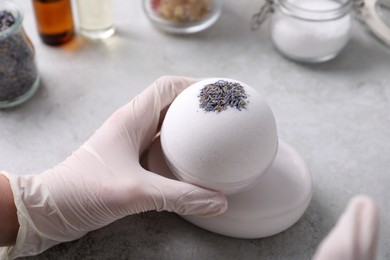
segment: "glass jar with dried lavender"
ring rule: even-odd
[[[22,27],[23,15],[19,7],[11,1],[5,0],[0,1],[0,108],[5,108],[15,106],[22,103],[31,97],[36,91],[39,85],[39,77],[35,61],[33,45]]]

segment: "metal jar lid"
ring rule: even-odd
[[[355,3],[355,9],[357,13],[359,20],[366,25],[366,26],[377,38],[390,47],[390,0],[360,0]]]

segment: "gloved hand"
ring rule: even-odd
[[[351,200],[342,216],[341,216],[336,225],[321,243],[316,252],[313,260],[373,260],[375,259],[378,236],[379,214],[376,204],[370,199],[364,196],[357,196]]]
[[[150,145],[163,118],[163,112],[181,91],[196,81],[192,79],[175,77],[162,77],[127,104],[115,112],[93,135],[90,139],[63,162],[39,175],[27,176],[18,176],[4,173],[10,182],[17,210],[20,227],[15,246],[0,249],[0,257],[11,258],[37,254],[58,243],[78,239],[88,232],[102,227],[118,219],[131,214],[152,210],[160,211],[165,210],[181,214],[216,215],[226,210],[227,204],[226,198],[220,193],[201,188],[190,184],[168,179],[147,171],[139,165],[140,156]]]

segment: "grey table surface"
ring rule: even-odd
[[[354,23],[351,39],[346,49],[335,60],[319,65],[304,65],[285,59],[273,48],[267,24],[256,32],[250,31],[250,17],[260,6],[260,1],[225,1],[221,17],[214,26],[203,32],[188,36],[175,36],[162,33],[153,27],[142,11],[141,1],[113,0],[117,33],[114,37],[102,42],[91,42],[79,37],[59,48],[46,46],[39,40],[30,1],[16,0],[25,12],[24,26],[36,49],[37,61],[42,79],[42,85],[34,97],[22,106],[0,112],[0,168],[16,174],[37,174],[55,165],[80,146],[109,115],[162,75],[182,75],[196,77],[226,77],[241,80],[255,87],[264,95],[274,111],[280,137],[292,145],[305,158],[313,178],[314,194],[310,206],[304,215],[294,226],[282,233],[268,238],[247,240],[224,237],[196,227],[172,213],[150,212],[126,217],[106,227],[88,234],[79,240],[59,245],[37,256],[25,259],[310,259],[319,243],[334,225],[350,199],[359,193],[371,196],[381,208],[381,223],[378,259],[390,259],[390,89],[390,50],[379,43],[358,23]]]

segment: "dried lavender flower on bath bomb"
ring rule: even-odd
[[[199,95],[200,107],[207,112],[220,112],[227,109],[229,106],[238,109],[240,112],[242,108],[246,108],[247,103],[249,103],[244,100],[247,99],[247,95],[243,86],[236,82],[232,82],[223,80],[218,80],[217,82],[209,84],[202,88]]]

